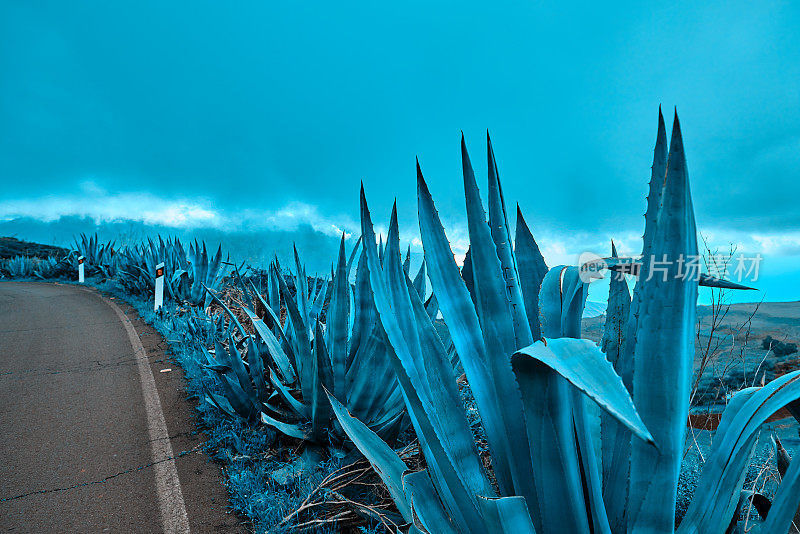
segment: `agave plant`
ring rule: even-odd
[[[38,278],[45,280],[62,276],[67,268],[67,261],[51,257],[40,259],[40,261],[35,265],[33,274]]]
[[[37,259],[21,256],[18,256],[3,260],[0,264],[0,273],[10,278],[28,278],[34,276],[38,263]]]
[[[207,391],[206,399],[231,417],[238,416],[248,420],[257,421],[263,406],[269,399],[271,392],[265,381],[265,370],[263,362],[263,352],[253,337],[247,337],[245,341],[247,348],[245,361],[233,335],[229,334],[226,347],[218,338],[214,340],[215,348],[213,353],[207,351],[204,366],[219,375],[222,395]]]
[[[85,258],[84,264],[88,274],[100,274],[107,278],[111,278],[115,276],[117,271],[116,253],[114,247],[114,242],[100,243],[97,234],[89,236],[83,233],[75,241],[75,249],[79,255]],[[73,267],[77,270],[77,257],[71,256]]]
[[[207,304],[205,288],[216,288],[224,273],[220,268],[222,261],[221,245],[213,256],[209,256],[205,243],[200,244],[196,241],[191,244],[186,257],[190,267],[184,273],[177,269],[172,275],[173,296],[178,300],[194,305]],[[176,290],[175,285],[176,280],[181,282],[177,287],[181,288],[180,292]],[[188,283],[184,283],[184,276],[189,276]],[[176,237],[175,242],[179,243]],[[190,288],[187,292],[186,287]]]
[[[489,225],[462,137],[462,154],[470,243],[471,277],[460,274],[418,165],[418,185],[420,230],[429,277],[476,402],[491,455],[491,473],[484,468],[469,430],[444,348],[401,266],[397,249],[397,225],[394,213],[383,263],[376,248],[371,218],[362,189],[362,228],[371,286],[378,315],[394,350],[393,362],[428,468],[411,473],[390,447],[331,395],[333,409],[346,433],[377,469],[412,532],[616,532],[674,532],[676,495],[688,412],[698,280],[680,274],[683,259],[697,254],[696,232],[680,127],[676,115],[669,155],[661,113],[646,218],[642,272],[650,256],[667,259],[667,275],[639,279],[630,305],[622,297],[623,286],[614,286],[603,352],[590,341],[578,339],[586,289],[578,267],[559,266],[547,271],[526,225],[518,223],[516,246],[513,250],[494,155],[489,142]],[[800,397],[800,373],[795,371],[761,388],[748,388],[735,395],[725,411],[693,500],[677,531],[681,533],[725,532],[735,519],[747,464],[762,424],[770,414]],[[800,500],[800,466],[794,461],[786,473],[761,531],[786,532]],[[593,412],[601,410],[599,446]]]
[[[254,363],[263,357],[265,382],[272,394],[265,400],[259,387],[248,388],[241,368],[237,374],[238,386],[231,373],[230,360],[242,356],[234,351],[225,352],[220,371],[228,375],[225,393],[237,397],[231,404],[239,415],[248,418],[259,412],[261,421],[286,435],[323,445],[340,445],[343,439],[325,394],[326,390],[339,394],[351,411],[362,419],[383,439],[392,442],[404,426],[402,394],[396,382],[388,353],[391,349],[378,319],[369,287],[366,259],[362,256],[357,266],[354,287],[350,282],[350,275],[359,244],[347,258],[343,236],[338,258],[330,280],[309,279],[295,249],[296,274],[283,274],[277,260],[271,263],[264,295],[250,282],[249,286],[238,276],[239,285],[248,301],[255,302],[256,306],[241,305],[256,334],[256,340],[248,336],[231,311],[219,298],[213,297],[237,325],[237,330],[248,339],[246,352],[247,366],[255,386]],[[218,356],[225,348],[220,345],[216,350]],[[227,347],[236,345],[232,337]]]
[[[157,242],[149,238],[146,243],[131,247],[127,247],[117,256],[121,256],[117,279],[128,291],[138,294],[151,294],[154,290],[157,264],[164,263],[165,275],[165,296],[173,301],[193,306],[208,305],[205,288],[216,289],[223,275],[221,246],[213,256],[209,256],[205,243],[192,242],[187,253],[178,238],[164,240],[159,236]]]
[[[215,349],[216,341],[225,342],[234,331],[235,326],[233,322],[226,322],[225,315],[220,313],[209,316],[206,310],[195,307],[189,307],[183,314],[168,314],[171,325],[171,330],[177,335],[181,336],[182,340],[202,351],[209,349]]]

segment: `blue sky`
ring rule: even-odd
[[[788,2],[575,3],[497,2],[191,2],[5,2],[0,5],[0,222],[20,236],[33,235],[36,224],[57,223],[61,216],[88,216],[91,222],[154,225],[177,232],[225,232],[263,236],[322,235],[356,230],[359,184],[363,180],[373,210],[387,214],[396,197],[404,238],[413,239],[416,227],[414,157],[418,156],[457,250],[465,244],[459,146],[463,129],[477,170],[485,172],[485,131],[490,129],[508,203],[521,205],[550,263],[573,262],[584,249],[604,253],[612,237],[624,252],[637,253],[659,103],[670,121],[674,105],[680,113],[699,228],[715,244],[737,243],[741,250],[764,253],[763,282],[770,300],[800,299],[800,284],[794,283],[800,251],[800,5]]]

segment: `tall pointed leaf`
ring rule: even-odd
[[[639,270],[644,273],[649,273],[653,253],[652,248],[658,219],[661,208],[661,202],[666,177],[668,150],[666,130],[660,106],[659,111],[657,136],[654,152],[645,217],[645,228],[643,236],[642,262],[645,264]],[[636,335],[642,304],[642,282],[637,282],[635,286],[631,305],[626,337],[628,341],[619,366],[623,380],[630,392],[633,387],[634,359],[635,349],[637,340]]]
[[[326,333],[329,339],[328,348],[333,370],[333,383],[328,386],[338,398],[345,398],[345,376],[347,371],[350,305],[350,285],[347,268],[344,235],[343,235],[340,244],[339,255],[335,275],[333,279],[333,287],[331,299],[327,314]],[[322,343],[322,337],[317,341]]]
[[[603,489],[603,497],[612,531],[624,531],[625,522],[630,454],[630,431],[615,421],[607,414],[601,414],[602,471]],[[627,282],[622,274],[611,272],[610,277],[609,294],[606,318],[601,345],[609,362],[613,364],[617,373],[621,374],[621,362],[625,349],[625,340],[626,327],[630,311],[631,298]],[[617,257],[616,249],[612,243],[612,257]]]
[[[428,401],[429,389],[419,376],[417,364],[413,362],[413,353],[409,349],[409,344],[404,335],[409,331],[402,330],[392,305],[393,298],[383,275],[379,256],[373,245],[375,238],[373,227],[362,186],[361,197],[361,212],[362,234],[364,238],[364,251],[368,259],[370,281],[374,292],[375,302],[381,321],[398,358],[392,360],[395,364],[398,379],[405,395],[408,411],[442,500],[455,523],[468,529],[468,525],[479,524],[480,520],[473,498],[464,486],[460,474],[454,468],[447,452],[442,445],[437,432],[433,425],[433,409]],[[397,298],[395,305],[399,307],[409,305],[401,298]],[[398,287],[391,290],[395,297],[402,296]],[[412,343],[418,344],[417,338],[411,338]]]
[[[420,298],[424,300],[426,297],[426,275],[425,264],[424,259],[413,281],[414,287],[418,294]]]
[[[301,314],[299,307],[293,298],[285,281],[282,276],[278,276],[278,281],[291,325],[294,332],[294,339],[297,344],[295,351],[296,360],[295,362],[297,374],[299,378],[302,395],[303,399],[309,399],[313,397],[312,386],[314,375],[311,364],[312,354],[312,349],[307,327]],[[305,290],[298,287],[298,295]]]
[[[248,369],[257,394],[258,401],[261,403],[266,402],[270,393],[265,380],[265,368],[263,363],[261,351],[253,336],[248,338],[248,348],[247,352],[248,364]]]
[[[502,271],[502,267],[489,229],[463,136],[461,142],[463,175],[475,290],[484,345],[492,379],[503,398],[503,409],[500,413],[501,421],[508,436],[515,436],[514,440],[506,438],[507,448],[504,452],[508,463],[499,463],[495,468],[495,474],[502,493],[508,495],[518,494],[525,497],[533,495],[533,483],[531,479],[530,456],[526,442],[522,414],[522,404],[517,385],[510,366],[510,355],[517,349],[517,336],[514,317]],[[524,345],[531,343],[529,328],[520,332],[520,342]]]
[[[261,339],[267,345],[267,350],[277,370],[288,383],[293,383],[296,379],[296,375],[288,357],[283,350],[282,345],[262,320],[258,319],[254,312],[245,306],[241,307],[249,317],[254,328]]]
[[[652,270],[641,274],[641,304],[634,362],[633,392],[635,404],[643,420],[655,438],[657,449],[639,441],[632,442],[630,502],[634,531],[673,531],[675,518],[675,497],[683,451],[694,351],[698,275],[686,269],[694,259],[699,260],[694,215],[679,121],[676,114],[674,123],[662,205],[654,233],[651,252],[664,270],[655,271],[655,263],[651,264]]]
[[[334,372],[331,366],[331,358],[325,346],[321,325],[318,321],[316,327],[314,347],[314,356],[312,363],[313,382],[311,388],[313,397],[309,400],[311,407],[312,439],[322,443],[325,439],[325,433],[330,427],[332,416],[331,406],[324,389],[334,381]]]
[[[536,340],[542,338],[539,316],[539,292],[542,281],[547,273],[548,268],[518,205],[517,207],[517,215],[515,249],[521,289],[523,295],[525,310],[528,318],[532,339]]]
[[[488,174],[488,220],[491,236],[495,244],[496,254],[500,262],[502,276],[505,281],[505,292],[509,302],[516,342],[515,349],[523,348],[532,342],[530,325],[527,317],[519,280],[520,277],[513,251],[505,204],[494,154],[488,132],[487,133]]]
[[[493,466],[498,479],[504,479],[504,487],[513,487],[511,473],[513,468],[519,475],[521,488],[526,484],[532,487],[532,472],[527,444],[519,439],[525,431],[518,427],[523,420],[518,388],[514,385],[509,386],[495,378],[486,350],[474,305],[454,258],[429,191],[418,164],[417,169],[419,213],[419,223],[428,275],[441,310],[474,396],[495,462]],[[525,492],[518,492],[526,497],[534,492],[529,486]],[[507,419],[515,419],[513,424],[506,425]],[[510,452],[512,448],[520,453],[512,456]]]

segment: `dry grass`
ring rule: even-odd
[[[297,532],[313,532],[325,526],[335,526],[341,533],[357,532],[357,527],[364,526],[369,522],[376,523],[390,533],[400,533],[399,514],[388,491],[377,474],[367,460],[362,458],[329,474],[313,489],[299,507],[285,517],[278,526],[285,527]],[[418,443],[414,441],[398,453],[411,470],[418,470],[423,462]]]

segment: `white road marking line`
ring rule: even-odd
[[[126,330],[137,361],[145,407],[153,462],[158,462],[153,466],[156,482],[156,487],[162,522],[164,532],[168,534],[188,534],[190,530],[187,514],[176,467],[173,457],[173,451],[167,430],[163,411],[151,368],[141,341],[132,324],[128,318],[117,305],[98,292],[93,292],[115,311]]]

